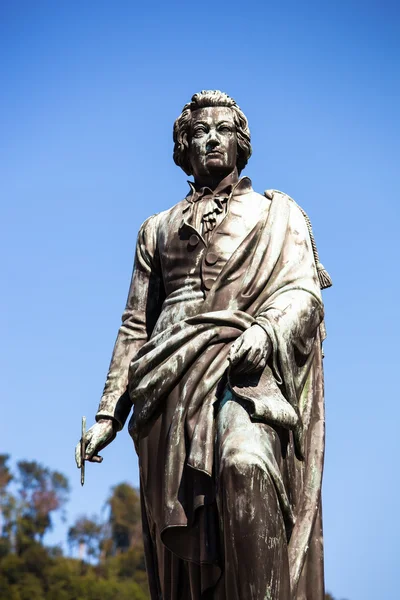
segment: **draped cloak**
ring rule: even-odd
[[[298,600],[322,600],[324,596],[321,509],[320,499],[324,448],[324,413],[322,360],[320,328],[323,318],[323,308],[317,272],[306,222],[298,206],[287,195],[275,192],[270,199],[259,196],[256,222],[229,256],[207,293],[191,312],[180,315],[179,298],[169,303],[164,289],[158,314],[153,318],[148,310],[149,303],[165,285],[157,278],[151,280],[151,273],[160,268],[159,255],[169,251],[165,244],[171,231],[176,235],[181,226],[182,206],[156,215],[145,222],[139,234],[132,285],[138,288],[147,280],[147,290],[136,294],[137,307],[129,299],[122,328],[123,342],[116,346],[106,386],[97,417],[113,416],[122,426],[132,403],[134,410],[129,426],[139,457],[145,531],[155,524],[162,542],[178,557],[202,565],[203,589],[216,584],[222,569],[216,533],[214,448],[216,404],[226,388],[248,403],[252,418],[290,431],[285,473],[277,473],[271,461],[271,476],[276,488],[287,531],[292,598]],[[232,344],[248,327],[262,325],[271,340],[273,349],[267,366],[261,374],[238,378],[230,370],[227,357]],[[152,597],[156,598],[157,563],[150,543],[145,550]],[[114,390],[112,383],[124,377],[128,380],[128,391],[122,394]],[[128,355],[129,338],[138,344],[132,357]],[[125,375],[127,355],[129,359],[129,372]],[[229,210],[224,221],[229,221]]]

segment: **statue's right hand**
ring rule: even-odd
[[[102,462],[102,458],[98,453],[115,439],[117,431],[113,419],[101,419],[97,422],[86,432],[84,437],[85,449],[85,460],[92,462]],[[75,459],[78,468],[81,468],[81,443],[79,440],[75,450]]]

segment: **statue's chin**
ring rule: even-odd
[[[234,168],[231,168],[224,163],[224,161],[211,159],[206,162],[206,170],[208,175],[214,177],[225,177],[229,175],[229,174],[233,172]]]
[[[206,166],[209,171],[219,170],[223,170],[225,171],[229,169],[229,168],[225,163],[223,156],[221,154],[213,153],[206,156]]]

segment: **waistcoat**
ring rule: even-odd
[[[171,209],[165,216],[160,226],[158,234],[158,245],[167,301],[171,297],[178,301],[181,295],[194,294],[198,298],[200,294],[205,298],[227,261],[254,227],[270,202],[266,197],[259,194],[249,188],[245,193],[233,194],[229,200],[226,214],[220,224],[215,228],[210,237],[207,244],[200,232],[190,223],[189,214],[190,205],[184,200]]]

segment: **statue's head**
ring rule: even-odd
[[[234,100],[226,94],[220,91],[203,91],[193,95],[191,101],[184,106],[181,114],[175,122],[173,131],[174,147],[173,157],[176,164],[182,168],[186,174],[201,177],[217,172],[228,174],[236,168],[239,174],[245,167],[251,154],[250,133],[246,117]]]

